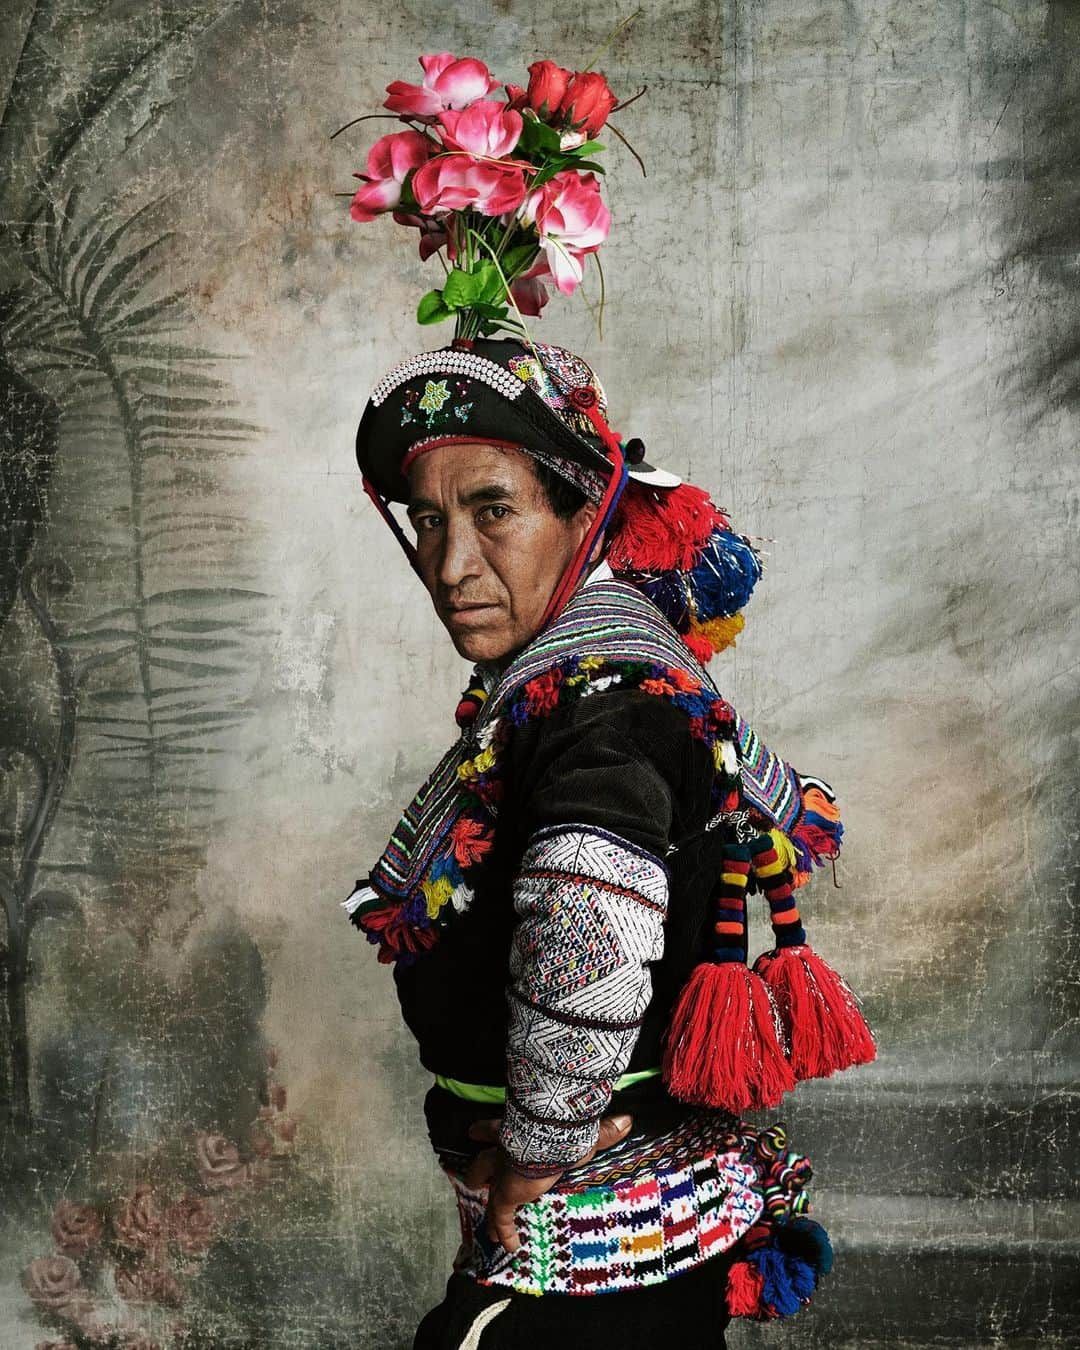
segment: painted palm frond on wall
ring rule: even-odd
[[[246,717],[265,627],[265,599],[250,570],[256,529],[244,515],[230,470],[261,429],[240,415],[222,373],[226,358],[192,343],[186,282],[177,287],[171,233],[154,225],[173,205],[166,197],[130,209],[113,200],[89,209],[78,186],[63,185],[87,133],[130,118],[163,63],[173,74],[197,54],[196,38],[232,5],[139,9],[127,24],[100,24],[102,51],[73,74],[63,63],[65,38],[86,19],[78,6],[31,4],[0,126],[6,222],[0,229],[0,447],[0,893],[6,921],[0,939],[5,999],[0,1067],[16,1138],[31,1139],[35,1051],[28,1032],[28,990],[59,928],[41,920],[93,920],[96,931],[122,930],[143,958],[160,938],[161,917],[170,910],[169,940],[175,942],[200,916],[195,884],[212,827],[222,814],[219,766]],[[111,1035],[122,1036],[143,1013],[130,992],[102,1001],[97,1032],[106,1041],[96,1099],[99,1126]],[[254,1056],[262,976],[251,978],[251,1008],[236,1021]],[[167,1041],[172,1014],[158,1010],[156,1026]],[[56,1102],[46,1072],[37,1095]],[[100,1131],[71,1145],[92,1146]]]

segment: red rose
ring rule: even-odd
[[[203,1185],[209,1190],[224,1190],[243,1184],[247,1179],[247,1170],[240,1160],[238,1149],[221,1135],[200,1134],[196,1141],[196,1161]]]
[[[574,75],[570,82],[560,103],[559,111],[566,115],[569,125],[575,129],[583,130],[588,138],[595,136],[605,123],[609,114],[616,105],[618,100],[611,90],[604,76],[593,71]]]
[[[530,77],[526,98],[527,104],[543,119],[551,118],[560,107],[573,76],[572,72],[559,66],[551,60],[543,60],[532,63],[528,68]]]
[[[31,1299],[40,1310],[75,1320],[87,1314],[91,1306],[78,1266],[67,1256],[39,1257],[27,1266],[22,1275],[23,1286]]]
[[[163,1239],[165,1223],[152,1187],[146,1183],[140,1183],[123,1209],[112,1222],[118,1241],[125,1247],[135,1250],[147,1250],[158,1246]]]
[[[58,1249],[67,1256],[83,1255],[98,1243],[102,1235],[103,1225],[99,1214],[89,1205],[76,1203],[64,1198],[57,1204],[51,1223],[51,1230]]]

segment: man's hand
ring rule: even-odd
[[[520,1246],[514,1223],[514,1214],[517,1206],[536,1200],[554,1186],[563,1172],[540,1178],[528,1178],[516,1171],[512,1161],[498,1142],[501,1118],[477,1120],[467,1129],[470,1138],[495,1144],[477,1155],[465,1173],[464,1182],[473,1189],[486,1185],[490,1186],[485,1228],[489,1237],[512,1253]],[[583,1163],[625,1138],[632,1126],[632,1117],[626,1113],[601,1119],[597,1142],[591,1150],[562,1170]]]

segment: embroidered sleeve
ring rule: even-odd
[[[662,957],[669,875],[662,861],[620,836],[591,825],[561,824],[538,830],[530,839],[514,884],[513,905],[519,918],[511,947],[507,1057],[507,1099],[500,1140],[520,1171],[538,1177],[561,1170],[595,1145],[600,1119],[608,1106],[615,1082],[629,1061],[652,989],[649,963]]]

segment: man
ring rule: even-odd
[[[772,1105],[795,1082],[780,1018],[764,980],[746,970],[744,892],[754,880],[769,899],[780,955],[805,951],[783,836],[764,798],[744,799],[738,760],[739,724],[687,647],[712,621],[727,620],[756,562],[705,497],[634,457],[638,498],[620,503],[628,475],[623,446],[606,423],[606,399],[593,370],[570,352],[541,344],[477,340],[408,359],[377,385],[360,424],[356,447],[367,490],[405,549],[458,653],[477,665],[456,717],[463,732],[421,788],[372,873],[344,905],[393,969],[402,1012],[436,1081],[424,1102],[430,1137],[457,1196],[464,1240],[444,1301],[421,1322],[414,1350],[615,1343],[628,1349],[676,1332],[685,1349],[720,1345],[730,1311],[772,1316],[805,1303],[825,1262],[820,1239],[798,1215],[805,1161],[790,1153],[778,1217],[789,1221],[769,1257],[747,1261],[739,1240],[756,1233],[759,1252],[771,1241],[761,1179],[779,1155],[736,1117],[744,1106]],[[787,784],[798,796],[798,839],[807,784],[761,746],[770,763],[762,782]],[[665,618],[660,582],[691,612]],[[406,503],[411,540],[392,514],[391,501]],[[816,1062],[801,1077],[843,1066]]]

